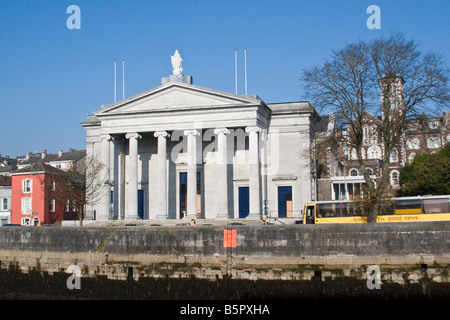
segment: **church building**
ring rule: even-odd
[[[194,85],[192,77],[181,74],[181,58],[177,50],[172,58],[173,74],[163,79],[160,86],[113,104],[107,105],[87,116],[87,121],[81,124],[86,130],[86,151],[88,157],[94,157],[104,164],[101,187],[103,192],[101,200],[87,205],[86,212],[95,213],[96,220],[105,221],[110,219],[127,220],[208,219],[262,219],[267,217],[300,219],[304,202],[315,200],[313,166],[310,154],[314,139],[313,127],[317,114],[308,102],[266,103],[256,95],[236,95]]]

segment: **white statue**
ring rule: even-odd
[[[173,69],[173,75],[181,75],[181,73],[183,70],[182,65],[182,61],[183,61],[178,51],[179,50],[175,50],[175,54],[172,56],[170,56]]]
[[[333,134],[334,134],[336,122],[336,118],[333,112],[330,112],[329,115],[329,121],[327,127],[327,134],[325,135],[329,136]]]

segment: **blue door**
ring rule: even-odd
[[[144,190],[138,190],[138,217],[141,219],[143,219],[144,215]]]
[[[180,184],[179,188],[180,202],[180,218],[183,218],[187,211],[187,172],[180,172],[179,177]]]
[[[292,217],[292,187],[290,186],[279,186],[278,189],[278,217],[284,218],[287,217]]]
[[[239,187],[238,191],[239,203],[239,218],[246,218],[249,214],[249,187]]]

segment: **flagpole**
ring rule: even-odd
[[[235,49],[235,93],[237,96],[237,49]]]
[[[116,103],[116,59],[114,62],[114,103]]]
[[[245,69],[245,95],[247,95],[247,61],[246,52],[246,48],[244,49]]]
[[[124,67],[124,58],[123,61],[123,99],[124,101],[125,93],[125,79],[124,72],[125,74]]]

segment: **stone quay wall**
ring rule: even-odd
[[[424,280],[438,282],[450,282],[448,267],[450,263],[450,222],[332,225],[270,225],[252,226],[248,225],[218,226],[144,226],[100,227],[0,227],[0,269],[14,268],[26,272],[34,270],[50,273],[65,271],[72,265],[78,266],[82,277],[106,276],[111,279],[137,279],[141,277],[198,278],[214,280],[218,277],[230,276],[234,279],[308,280],[341,277],[352,277],[358,279],[367,279],[368,266],[376,265],[380,270],[382,280],[400,283],[416,283]]]

